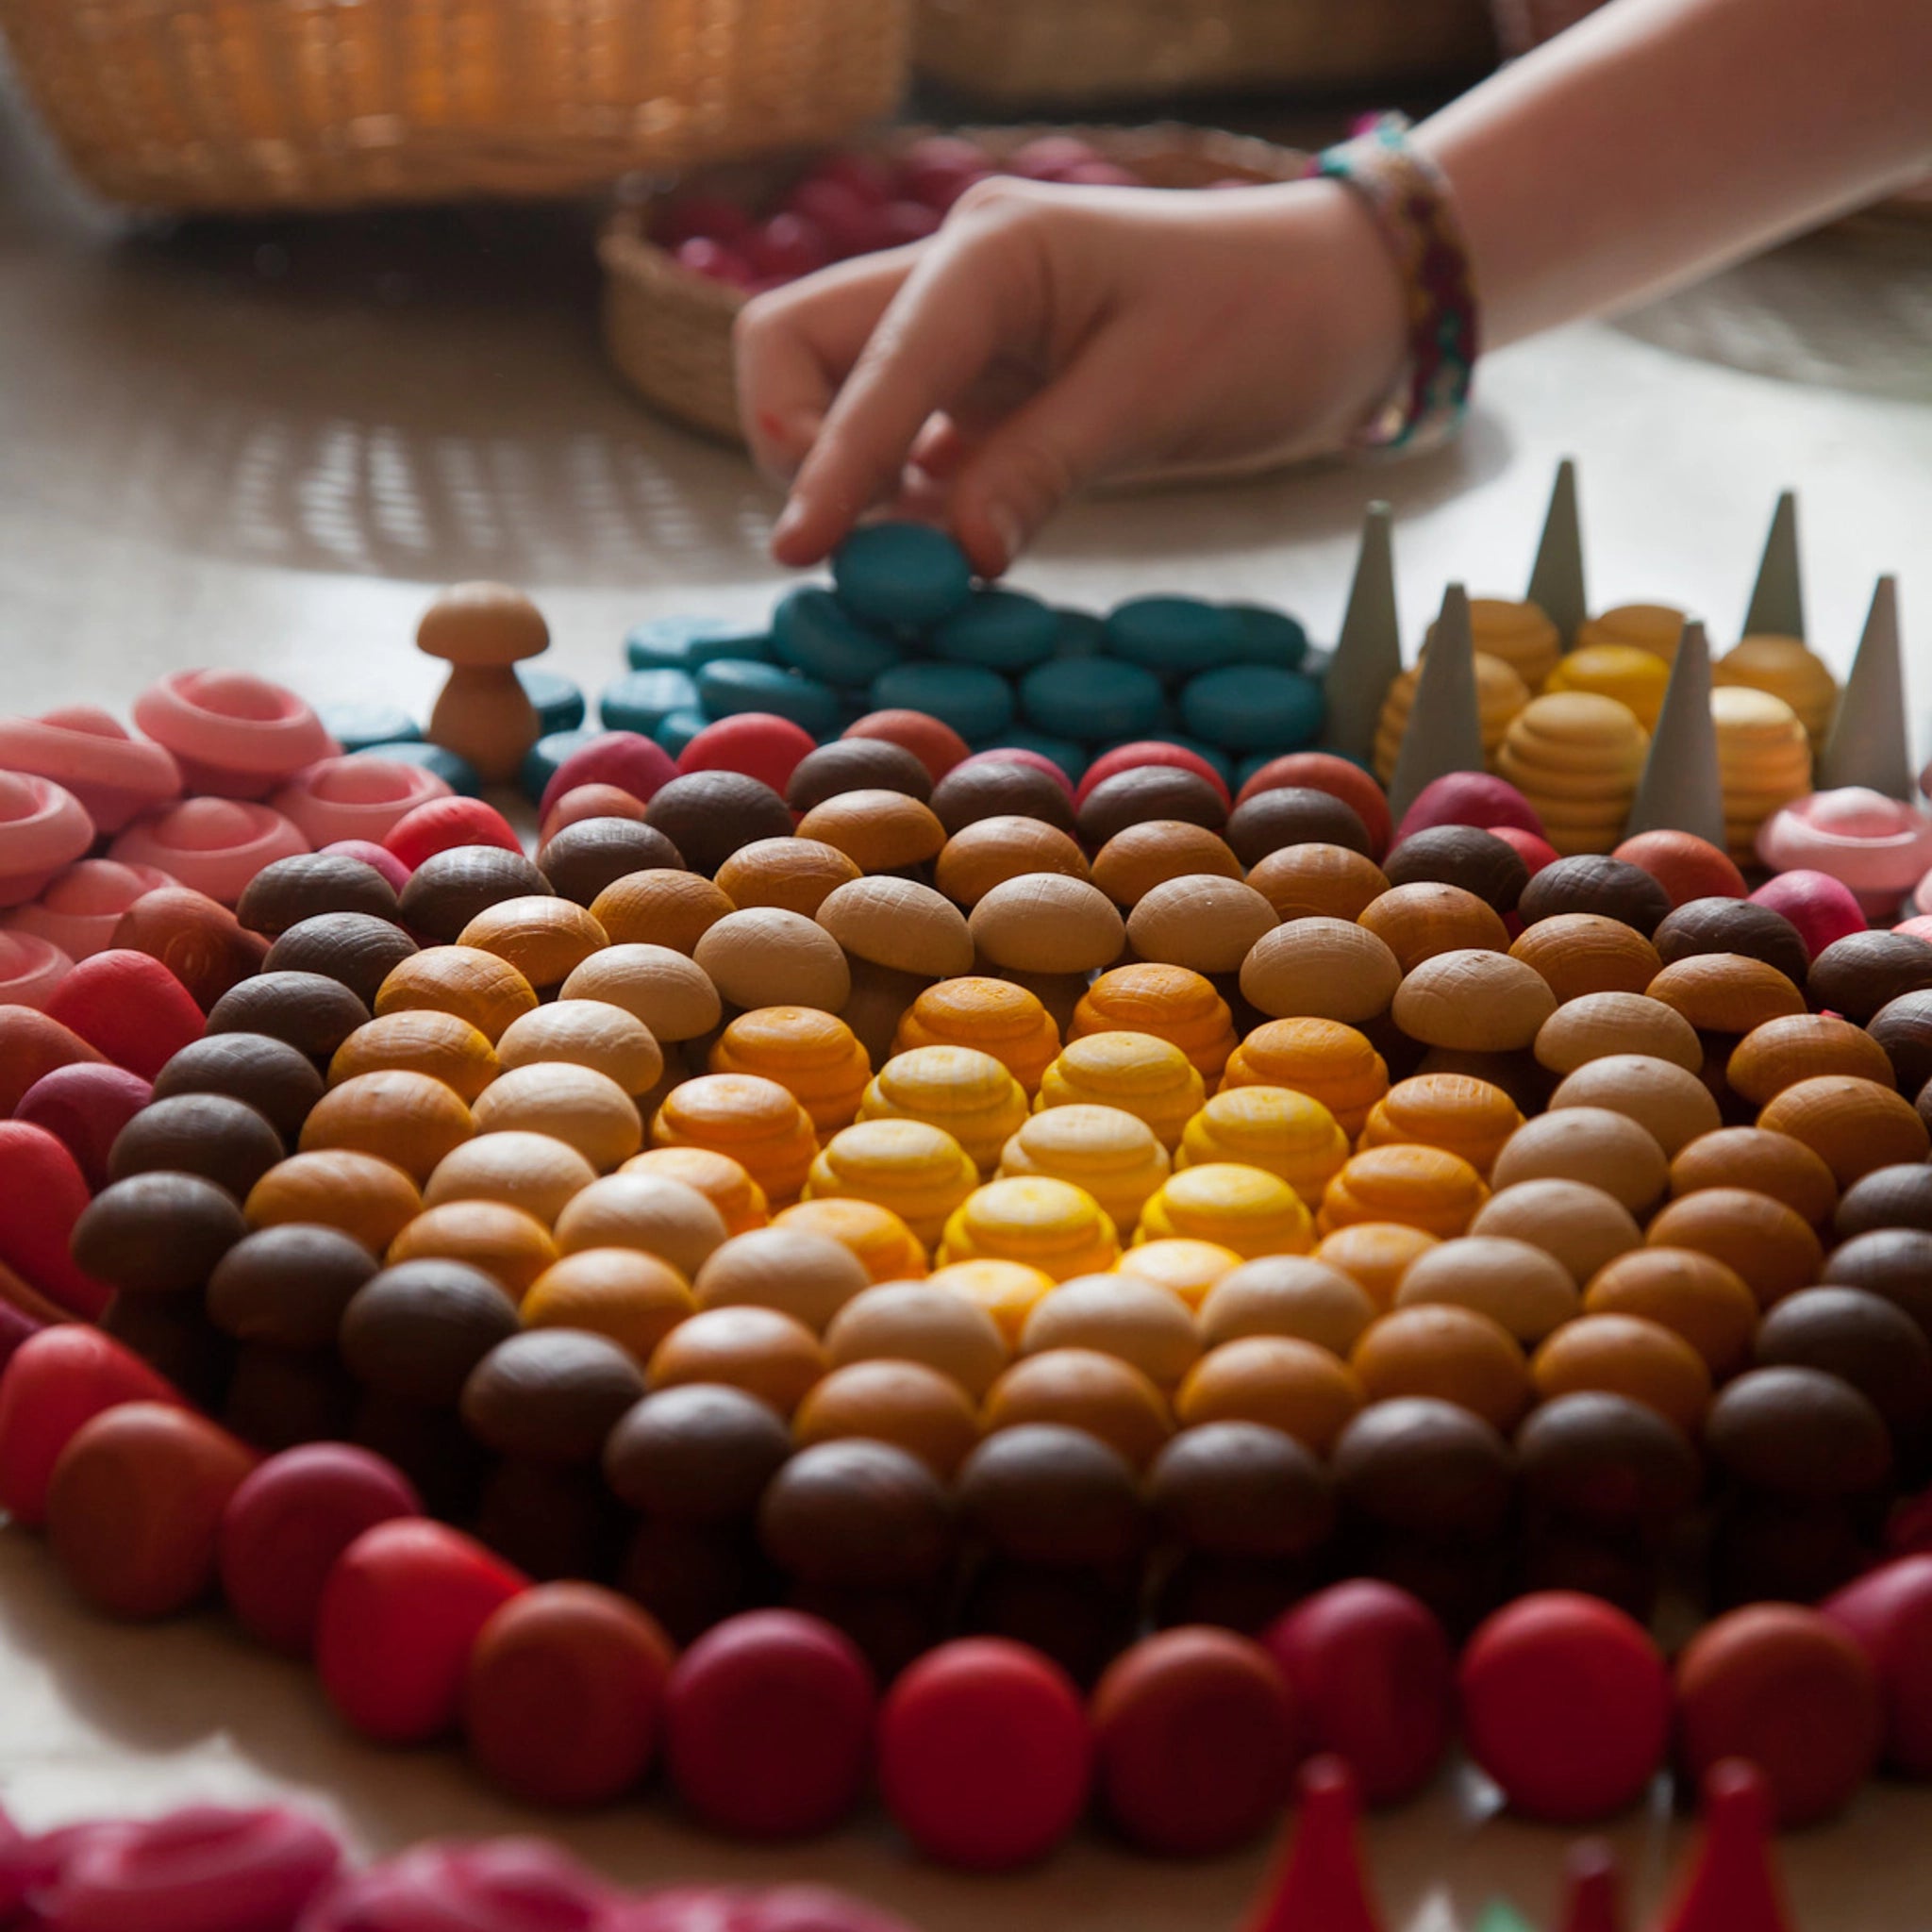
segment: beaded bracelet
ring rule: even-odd
[[[1447,180],[1438,166],[1409,143],[1407,118],[1389,113],[1354,140],[1321,152],[1309,164],[1308,175],[1343,181],[1365,198],[1395,257],[1405,280],[1408,351],[1406,369],[1395,390],[1357,434],[1357,441],[1366,447],[1427,448],[1452,437],[1466,412],[1478,345],[1478,312],[1468,256]]]

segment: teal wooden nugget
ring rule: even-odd
[[[767,712],[791,721],[819,740],[836,734],[843,719],[837,696],[829,685],[795,671],[758,659],[718,658],[702,665],[695,674],[701,706],[711,721],[745,712]]]
[[[1004,589],[975,591],[968,604],[936,627],[932,641],[935,655],[943,659],[1009,673],[1024,671],[1054,656],[1061,626],[1058,613],[1039,599],[1024,592]]]
[[[947,724],[968,742],[990,741],[1006,731],[1013,716],[1013,692],[1007,680],[991,671],[975,666],[932,662],[908,662],[892,667],[874,681],[869,699],[877,710],[906,709],[924,713]]]
[[[1041,730],[1088,743],[1151,736],[1170,721],[1160,681],[1150,670],[1117,658],[1096,658],[1051,660],[1027,673],[1020,684],[1021,708],[1027,723]]]
[[[774,610],[772,632],[772,652],[782,664],[841,689],[863,689],[903,657],[893,640],[853,614],[834,594],[817,587],[802,587],[785,594]]]
[[[599,699],[599,717],[608,730],[626,730],[652,737],[665,718],[681,710],[696,711],[700,708],[697,685],[690,674],[678,670],[658,669],[627,673],[606,687]]]
[[[518,666],[515,674],[539,718],[540,736],[573,730],[584,724],[588,711],[583,691],[569,679],[557,673],[529,666]]]
[[[943,621],[966,605],[973,591],[971,564],[957,543],[941,530],[898,520],[871,525],[852,533],[834,557],[832,570],[839,599],[854,615],[875,624],[922,628]]]
[[[625,653],[633,670],[673,669],[692,673],[702,664],[717,658],[755,658],[769,656],[769,641],[760,626],[741,621],[708,616],[682,615],[658,618],[638,625],[625,637]]]
[[[1234,661],[1241,651],[1241,628],[1232,614],[1221,607],[1194,598],[1157,595],[1129,600],[1115,608],[1105,622],[1108,653],[1166,677],[1211,670]]]
[[[1260,665],[1236,665],[1206,673],[1190,680],[1180,694],[1181,717],[1189,731],[1214,743],[1242,751],[1275,745],[1296,748],[1315,742],[1326,714],[1322,686],[1300,673]]]

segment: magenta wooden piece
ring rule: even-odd
[[[132,713],[138,728],[175,755],[187,791],[231,798],[260,800],[304,767],[341,752],[307,702],[286,688],[245,672],[202,669],[172,673],[141,695]]]
[[[58,947],[70,959],[80,959],[110,946],[118,919],[144,893],[178,883],[173,875],[154,866],[87,858],[68,867],[49,882],[37,900],[15,910],[4,922],[7,931],[36,936]]]
[[[176,881],[232,908],[254,876],[275,859],[309,851],[309,841],[292,823],[267,806],[223,797],[194,797],[131,825],[113,841],[108,857],[125,863],[150,865],[171,874]]]
[[[78,1835],[52,1882],[32,1894],[37,1917],[63,1932],[281,1932],[329,1887],[341,1859],[335,1838],[314,1819],[283,1807],[245,1810],[198,1806],[158,1818]]]
[[[1778,912],[1797,929],[1809,957],[1814,958],[1838,940],[1867,929],[1867,921],[1852,890],[1835,878],[1815,870],[1800,869],[1778,874],[1750,894],[1751,901]]]
[[[801,726],[788,719],[770,713],[744,713],[717,720],[696,734],[677,758],[678,774],[723,769],[754,777],[783,795],[798,764],[815,748],[815,740]]]
[[[1298,1772],[1298,1803],[1291,1825],[1289,1850],[1248,1921],[1250,1932],[1381,1932],[1382,1919],[1372,1894],[1362,1855],[1358,1824],[1358,1805],[1353,1774],[1342,1758],[1330,1755],[1312,1757]]]
[[[379,843],[398,822],[418,806],[451,793],[451,786],[434,772],[417,764],[365,755],[326,758],[296,774],[270,801],[318,848],[350,839]]]
[[[112,948],[75,964],[55,991],[44,1010],[117,1064],[151,1080],[173,1055],[206,1032],[204,1016],[182,982],[158,959],[145,953]]]
[[[387,849],[412,872],[439,852],[465,846],[489,846],[523,855],[522,841],[500,811],[480,799],[452,794],[421,804],[395,824],[382,841]]]
[[[0,1300],[0,1372],[4,1370],[24,1343],[46,1325],[33,1315],[10,1302]],[[5,1901],[4,1880],[0,1880],[0,1909],[4,1909]]]
[[[12,1005],[43,1009],[58,985],[71,973],[74,962],[67,953],[48,939],[29,933],[0,929],[0,1005]]]
[[[995,747],[970,755],[952,769],[957,771],[986,764],[1021,764],[1041,772],[1052,778],[1072,797],[1075,789],[1073,779],[1058,762],[1045,755],[1025,747]],[[1208,772],[1217,783],[1220,775],[1209,767]]]
[[[830,1889],[801,1882],[758,1890],[699,1886],[670,1887],[620,1906],[608,1932],[910,1932],[906,1922],[872,1905]]]
[[[1452,772],[1425,785],[1406,812],[1394,834],[1395,844],[1420,831],[1441,825],[1467,824],[1488,829],[1507,824],[1542,837],[1544,828],[1537,812],[1521,791],[1503,778],[1482,772]]]
[[[1225,780],[1205,758],[1186,747],[1153,739],[1118,746],[1095,758],[1088,767],[1074,792],[1076,808],[1084,804],[1092,791],[1113,775],[1150,765],[1164,765],[1192,773],[1210,784],[1224,805],[1231,804],[1231,794]],[[1063,776],[1050,759],[1041,760],[1046,769]],[[999,754],[1009,759],[1013,754]]]
[[[354,858],[369,865],[379,873],[399,894],[411,876],[411,869],[384,846],[363,839],[346,839],[335,841],[318,848],[323,854]]]
[[[1906,893],[1919,885],[1932,867],[1932,818],[1907,805],[1863,787],[1848,787],[1807,794],[1782,808],[1760,826],[1756,842],[1758,855],[1774,873],[1811,869],[1837,879],[1853,892],[1866,917],[1879,921],[1895,912]]]
[[[78,800],[59,784],[29,774],[0,770],[0,906],[21,905],[34,898],[63,868],[85,854],[95,840],[94,824]]]
[[[615,731],[598,737],[564,759],[552,775],[540,801],[539,820],[544,819],[558,799],[569,791],[589,783],[608,783],[646,804],[659,788],[679,774],[671,757],[653,741],[638,733]]]
[[[1914,1780],[1932,1777],[1932,1555],[1913,1555],[1883,1565],[1827,1598],[1821,1607],[1823,1613],[1847,1632],[1867,1655],[1879,1679],[1887,1726],[1886,1756],[1890,1768]]]
[[[32,1527],[44,1521],[47,1488],[55,1466],[73,1436],[95,1416],[122,1404],[138,1401],[180,1403],[180,1396],[158,1374],[106,1333],[81,1322],[47,1327],[18,1347],[0,1376],[0,1504],[16,1522]]]
[[[291,1655],[307,1656],[312,1646],[316,1618],[325,1585],[336,1559],[360,1533],[384,1521],[422,1514],[422,1503],[412,1485],[394,1466],[368,1450],[340,1442],[314,1442],[272,1456],[246,1477],[230,1499],[220,1528],[219,1561],[223,1590],[238,1621],[261,1642]]]
[[[150,1081],[113,1064],[85,1063],[58,1068],[42,1076],[23,1097],[14,1110],[13,1120],[44,1129],[59,1140],[72,1155],[90,1190],[95,1192],[108,1184],[108,1158],[116,1134],[151,1100]]]
[[[95,1319],[106,1307],[110,1291],[76,1267],[68,1251],[73,1228],[91,1198],[86,1179],[63,1142],[41,1127],[11,1120],[0,1123],[0,1261],[46,1297],[86,1320]]]
[[[181,795],[182,777],[173,755],[161,745],[132,737],[113,716],[94,707],[77,706],[51,711],[38,718],[0,718],[0,768],[33,774],[61,784],[77,798],[99,831],[112,834],[136,817]]]
[[[341,1882],[297,1924],[299,1932],[616,1932],[622,1901],[617,1893],[549,1840],[526,1838],[425,1843]],[[704,1932],[725,1932],[717,1921],[706,1920]]]

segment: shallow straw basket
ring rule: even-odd
[[[648,238],[657,202],[648,200],[619,211],[600,238],[600,254],[605,273],[604,330],[607,351],[624,380],[655,408],[683,424],[739,442],[730,328],[746,297],[735,288],[688,270]],[[1154,187],[1196,188],[1229,176],[1262,182],[1295,178],[1307,164],[1305,155],[1265,142],[1173,124],[1135,129],[1027,126],[961,129],[999,161],[1045,133],[1073,133]],[[699,182],[685,182],[758,208],[776,197],[804,168],[808,158],[710,172]],[[935,129],[913,127],[858,145],[889,160]]]
[[[564,193],[610,180],[632,169],[674,167],[834,140],[892,109],[904,90],[908,0],[0,0],[0,22],[19,77],[78,174],[110,200],[161,209],[237,212]]]
[[[1048,103],[1099,103],[1216,90],[1312,92],[1475,69],[1494,58],[1485,0],[916,0],[914,64],[921,75],[971,99],[1008,108]]]

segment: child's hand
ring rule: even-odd
[[[819,561],[870,508],[908,500],[941,512],[982,575],[1001,573],[1069,493],[1093,479],[1250,468],[1337,448],[1391,391],[1404,360],[1404,324],[1400,277],[1370,214],[1349,189],[1324,181],[1209,193],[1055,187],[1000,178],[971,189],[930,242],[844,264],[752,302],[741,317],[737,337],[741,419],[759,462],[791,481],[791,499],[773,537],[777,560],[795,567]]]

